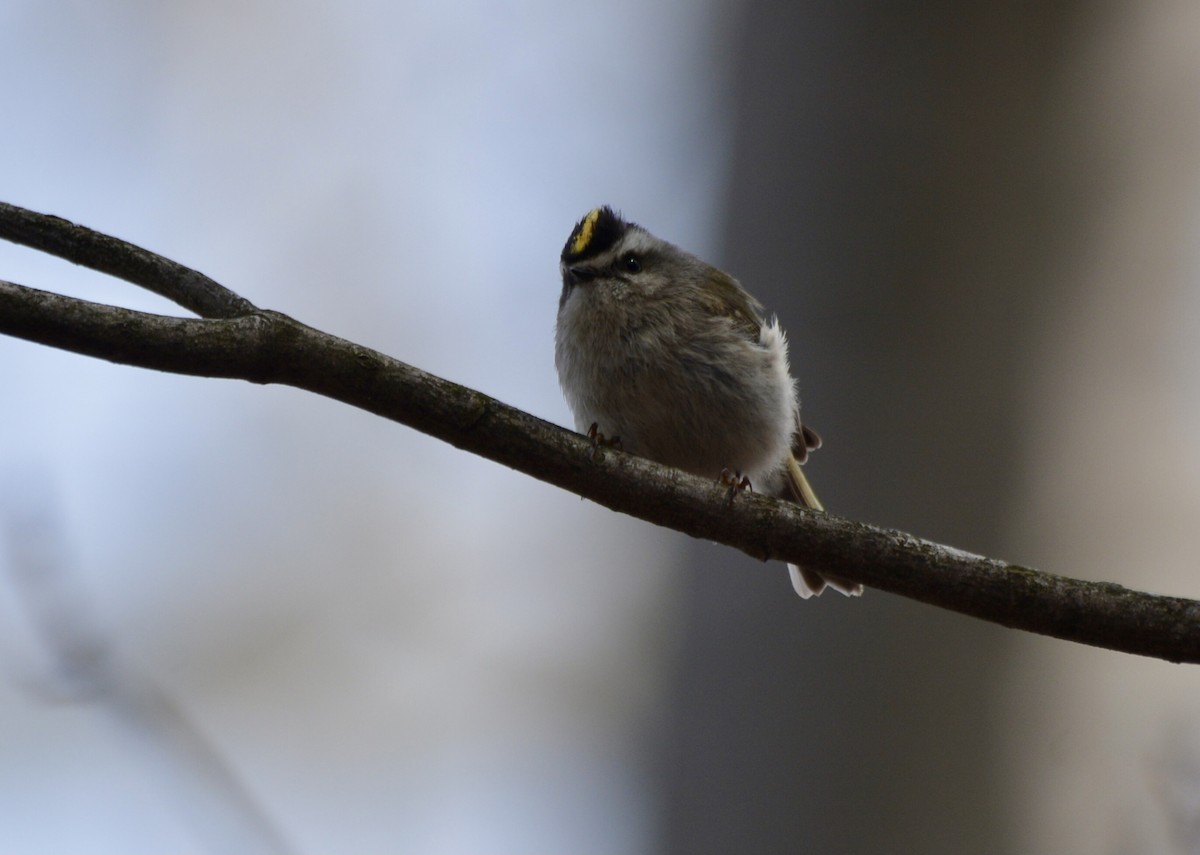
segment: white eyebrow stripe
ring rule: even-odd
[[[625,252],[629,251],[638,252],[644,252],[654,247],[656,241],[653,236],[641,229],[633,229],[626,233],[622,240],[618,242],[615,248],[618,252]]]

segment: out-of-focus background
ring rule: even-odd
[[[831,510],[1048,570],[1199,597],[1200,455],[1200,10],[1192,4],[1059,4],[1021,12],[1006,4],[706,2],[215,3],[9,2],[0,7],[0,198],[97,227],[195,267],[255,301],[567,425],[551,358],[559,250],[576,219],[602,202],[728,268],[783,319],[808,418],[827,438],[809,473]],[[294,390],[153,374],[0,338],[0,852],[488,852],[1189,853],[1200,851],[1200,675],[1189,669],[1018,634],[878,593],[800,603],[781,568],[633,521],[374,417]],[[0,278],[151,311],[177,310],[133,287],[0,243]]]

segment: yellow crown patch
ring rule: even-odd
[[[587,248],[593,237],[595,230],[596,224],[602,212],[602,208],[596,208],[587,214],[580,225],[578,234],[571,246],[570,251],[572,255],[579,255]]]

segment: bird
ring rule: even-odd
[[[791,500],[815,511],[825,510],[800,467],[821,443],[818,434],[801,421],[798,395],[789,364],[787,339],[778,321],[730,275],[643,228],[606,205],[592,209],[574,227],[559,256],[562,284],[555,329],[555,361],[560,384],[577,429],[599,441],[619,439],[621,449],[694,474]],[[862,584],[789,563],[789,574],[796,593],[807,599],[831,587],[848,596],[862,595]]]

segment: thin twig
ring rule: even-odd
[[[722,486],[612,449],[595,456],[587,439],[462,386],[434,376],[378,352],[310,328],[282,314],[249,308],[240,316],[209,320],[171,318],[91,303],[9,283],[0,283],[0,332],[115,362],[177,373],[291,385],[347,403],[414,428],[611,508],[701,538],[733,546],[757,558],[799,562],[816,570],[1006,626],[1106,648],[1179,662],[1200,662],[1200,601],[1138,593],[1117,585],[1066,578],[967,553],[900,532],[821,513],[757,494],[743,495],[729,508]],[[188,298],[190,278],[172,285],[172,292]],[[0,235],[4,234],[5,210],[0,209]]]
[[[168,259],[127,242],[72,223],[62,218],[43,214],[0,202],[0,237],[136,284],[170,300],[202,317],[221,318],[237,316],[256,310],[252,303],[204,275]]]
[[[0,494],[0,560],[30,619],[29,623],[49,656],[50,684],[59,700],[68,699],[91,704],[109,716],[149,773],[158,777],[158,792],[190,822],[196,837],[213,851],[248,853],[287,853],[293,848],[218,748],[208,740],[173,696],[119,655],[96,621],[92,608],[73,575],[65,544],[69,537],[41,478],[16,476],[5,471],[5,488]]]

